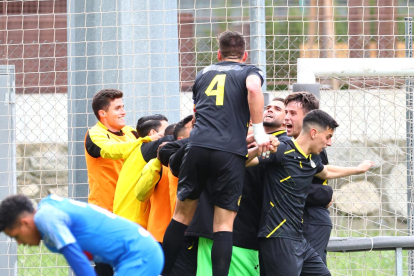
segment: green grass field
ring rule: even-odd
[[[332,275],[371,276],[376,276],[395,275],[395,255],[394,251],[383,251],[381,252],[374,251],[370,252],[342,253],[328,253],[328,262]],[[30,247],[18,246],[18,276],[66,276],[69,272],[67,263],[62,255],[50,253],[44,246],[38,247]],[[403,260],[404,270],[408,271],[408,251],[403,251]],[[402,273],[406,275],[409,273]]]
[[[45,246],[33,247],[19,245],[18,250],[18,276],[52,276],[56,275],[61,276],[65,276],[69,274],[68,265],[66,261],[62,255],[56,254],[51,253]]]

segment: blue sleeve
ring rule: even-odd
[[[56,208],[48,204],[42,204],[39,209],[36,213],[34,217],[35,224],[37,228],[41,234],[46,246],[50,248],[55,248],[58,250],[69,244],[77,242],[69,228],[72,222],[68,214],[63,211]]]
[[[77,276],[96,276],[96,274],[85,255],[82,251],[80,247],[77,243],[72,243],[60,249],[59,252],[64,255],[65,258],[72,269]]]

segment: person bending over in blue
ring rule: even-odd
[[[138,225],[94,205],[52,195],[45,198],[39,203],[37,211],[33,206],[31,202],[27,197],[20,195],[12,195],[3,200],[0,205],[0,232],[4,231],[7,235],[16,240],[18,244],[39,245],[42,238],[49,251],[63,254],[74,272],[77,276],[96,275],[88,260],[101,263],[107,263],[113,266],[116,276],[139,275],[157,276],[162,272],[164,257],[160,246],[147,231]]]

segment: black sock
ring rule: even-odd
[[[213,247],[212,245],[211,258],[212,262],[213,276],[227,276],[229,272],[229,269],[231,261],[232,254],[233,238],[233,233],[226,231],[222,231],[214,233]]]
[[[168,275],[171,271],[173,267],[182,245],[184,239],[184,235],[186,228],[187,230],[187,225],[181,223],[172,219],[166,230],[162,244],[165,258],[165,262],[163,271],[162,275]]]

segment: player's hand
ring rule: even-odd
[[[260,156],[264,159],[270,156],[270,141],[268,136],[265,132],[263,127],[263,123],[258,123],[260,124],[252,124],[253,129],[253,133],[255,140],[258,145],[258,156]]]
[[[273,136],[274,135],[269,135],[270,145],[270,153],[275,153],[277,152],[277,148],[280,144],[280,142],[277,137]]]
[[[333,196],[330,202],[326,207],[327,209],[332,205],[333,201]]]
[[[363,162],[358,165],[358,170],[359,168],[360,173],[363,173],[367,171],[372,167],[374,166],[374,163],[372,161],[368,160],[364,160]]]
[[[257,143],[254,141],[253,142],[247,145],[248,150],[249,149],[258,147]]]
[[[164,137],[164,134],[162,133],[157,133],[155,134],[154,134],[148,137],[152,138],[151,139],[151,141],[155,141],[159,139]]]
[[[254,135],[252,134],[248,135],[247,134],[246,140],[246,144],[249,145],[255,142]]]
[[[263,158],[261,159],[269,158],[270,154],[270,140],[267,141],[259,144],[258,145],[258,156],[260,156]]]
[[[161,160],[159,154],[160,149],[166,144],[169,142],[164,142],[160,144],[157,151],[157,159],[160,160]]]

